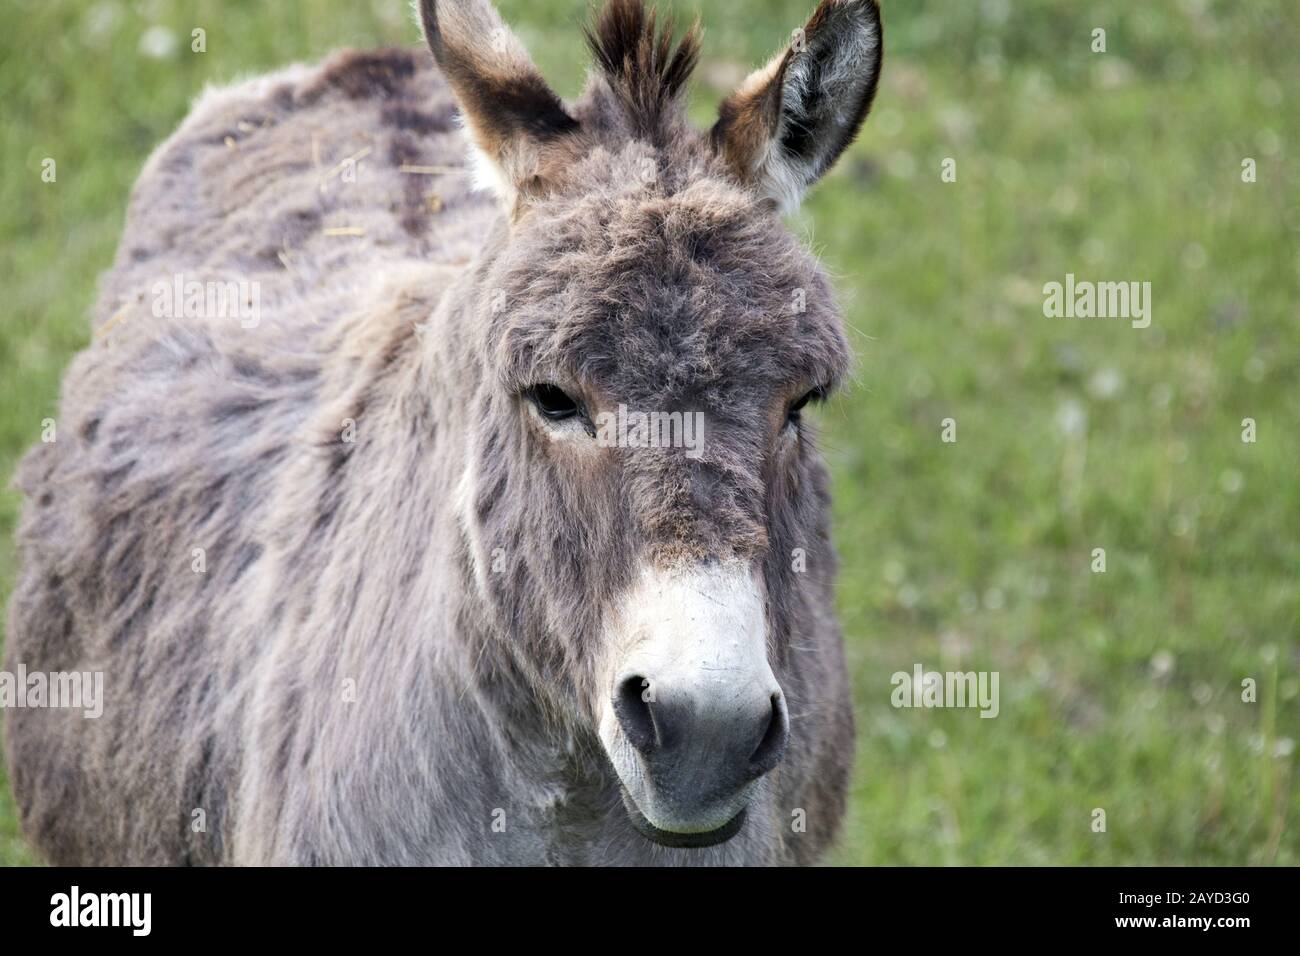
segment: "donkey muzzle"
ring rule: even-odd
[[[729,839],[742,829],[746,807],[760,781],[783,757],[790,733],[786,702],[766,657],[766,615],[756,576],[748,566],[711,564],[672,571],[648,570],[625,602],[617,623],[628,647],[615,678],[601,727],[601,738],[622,784],[624,801],[635,829],[654,842],[676,847],[709,846]]]

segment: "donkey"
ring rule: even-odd
[[[687,123],[682,98],[699,51],[698,25],[681,35],[638,0],[609,0],[585,32],[595,65],[576,103],[553,93],[488,0],[422,0],[419,11],[428,48],[351,52],[205,95],[140,174],[114,266],[102,281],[93,341],[67,373],[56,439],[31,450],[15,478],[25,499],[6,661],[9,670],[102,673],[105,700],[98,720],[71,709],[8,708],[6,752],[25,834],[55,864],[797,864],[817,861],[843,814],[854,739],[848,682],[834,606],[827,474],[803,411],[843,379],[850,357],[829,281],[780,218],[854,139],[876,92],[883,36],[875,0],[824,0],[788,47],[729,96],[707,135]],[[598,421],[656,412],[702,415],[700,447],[602,439]],[[189,294],[217,284],[237,299]]]

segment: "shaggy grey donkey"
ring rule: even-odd
[[[751,864],[815,862],[841,820],[854,744],[850,697],[832,596],[836,561],[828,531],[828,481],[804,407],[834,390],[850,356],[828,279],[780,219],[855,137],[876,91],[883,37],[874,0],[825,0],[787,48],[728,97],[709,133],[691,128],[681,101],[699,50],[694,28],[679,39],[637,0],[610,0],[586,34],[596,65],[579,99],[562,103],[486,0],[423,0],[420,11],[428,48],[349,52],[205,95],[140,175],[115,264],[102,283],[94,340],[68,370],[55,440],[33,448],[16,478],[25,497],[7,651],[8,671],[103,674],[103,715],[50,706],[7,709],[7,754],[24,830],[45,858],[59,864]]]

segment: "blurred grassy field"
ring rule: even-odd
[[[850,816],[833,862],[882,864],[1300,864],[1295,745],[1300,682],[1300,176],[1297,172],[1300,8],[1291,0],[1096,0],[889,0],[885,78],[864,134],[795,220],[838,278],[860,363],[856,387],[818,414],[835,475],[837,539],[843,557],[840,602],[857,703],[859,740]],[[110,264],[130,187],[150,149],[174,128],[199,89],[342,47],[416,41],[403,0],[137,2],[13,0],[9,27],[0,34],[3,175],[0,179],[0,377],[0,479],[55,412],[60,373],[87,335],[96,275]],[[780,44],[812,5],[790,0],[702,1],[707,46],[692,109],[705,124],[723,93]],[[502,0],[500,6],[564,96],[578,91],[583,68],[577,0]],[[929,668],[999,671],[1002,712],[894,710],[889,675],[920,662]],[[1154,323],[1044,318],[1041,287],[1070,272],[1082,279],[1151,281]],[[28,863],[5,782],[0,776],[0,863]],[[0,592],[7,596],[15,573],[10,539],[20,500],[0,492]],[[1106,548],[1107,573],[1090,572],[1091,550]],[[193,28],[206,29],[207,53],[189,51]],[[941,420],[957,420],[957,442],[940,442]],[[57,160],[57,183],[41,182],[43,158]],[[1258,682],[1258,703],[1240,700],[1245,677]],[[956,159],[957,183],[941,182],[941,162]],[[1258,182],[1242,183],[1241,161],[1255,159]],[[1240,440],[1245,417],[1257,421],[1258,442]],[[1105,54],[1090,51],[1095,27],[1107,30]],[[1094,807],[1107,811],[1106,833],[1091,831]]]

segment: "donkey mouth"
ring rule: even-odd
[[[747,812],[743,808],[730,820],[720,827],[706,832],[682,832],[665,830],[653,825],[637,807],[624,788],[622,798],[633,827],[644,837],[654,843],[671,848],[704,848],[724,843],[736,835],[742,829]]]

